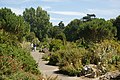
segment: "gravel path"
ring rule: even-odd
[[[31,54],[34,59],[34,61],[35,59],[37,64],[38,62],[38,68],[43,75],[43,76],[47,76],[45,75],[50,76],[59,76],[57,77],[61,80],[92,80],[94,79],[90,79],[82,77],[71,77],[61,74],[54,73],[59,70],[57,66],[55,66],[45,65],[49,62],[47,61],[43,61],[42,58],[43,53],[39,53],[38,51],[35,52],[31,52]]]

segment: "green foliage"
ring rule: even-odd
[[[21,16],[17,16],[13,13],[12,13],[10,9],[4,8],[4,9],[2,8],[0,12],[0,15],[4,15],[0,18],[1,21],[1,19],[6,21],[4,25],[2,24],[5,22],[1,22],[2,26],[0,30],[0,79],[6,79],[4,80],[8,79],[7,80],[11,79],[18,80],[16,76],[16,74],[19,78],[20,79],[28,79],[32,80],[32,78],[35,80],[36,80],[34,76],[38,77],[39,78],[37,75],[40,75],[40,73],[37,68],[37,65],[33,59],[30,55],[30,52],[27,51],[21,48],[20,42],[23,42],[20,40],[24,39],[24,38],[29,32],[29,25],[26,24],[28,23],[25,23],[23,18]],[[33,75],[33,77],[27,75],[28,72],[29,74]],[[20,75],[24,75],[25,76],[20,76]],[[20,72],[22,73],[19,73]]]
[[[24,37],[29,33],[30,29],[29,24],[25,22],[22,16],[17,16],[13,13],[12,12],[11,10],[6,8],[2,8],[1,10],[0,8],[0,17],[1,15],[0,19],[0,23],[1,29],[3,29],[5,31],[10,32],[10,34],[12,34],[16,35],[17,39],[22,42]]]
[[[63,25],[63,23],[60,23],[59,26],[58,26],[51,27],[48,33],[49,33],[49,37],[57,39],[62,39],[60,40],[66,41],[66,37],[64,33],[63,32],[63,31],[65,27],[63,26],[61,29],[60,25]]]
[[[85,53],[82,58],[82,64],[84,65],[93,64],[98,65],[98,64],[100,61],[100,56],[99,58],[98,54],[90,52],[86,53]]]
[[[27,52],[19,47],[16,47],[11,45],[1,44],[0,47],[0,51],[1,55],[0,56],[3,56],[4,58],[4,55],[10,57],[11,55],[12,59],[18,60],[20,63],[21,61],[22,69],[27,72],[29,71],[35,74],[38,74],[39,73],[37,69],[37,66],[35,62],[32,57],[31,57],[29,52]]]
[[[61,34],[58,34],[54,37],[57,39],[59,39],[63,41],[66,41],[66,37],[64,33],[59,33]]]
[[[51,27],[49,32],[49,36],[52,38],[55,38],[57,35],[62,33],[62,30],[57,26],[53,26],[55,27]]]
[[[74,41],[78,39],[78,32],[77,31],[79,27],[82,22],[81,20],[75,19],[69,23],[65,28],[64,32],[68,41]]]
[[[63,22],[61,21],[58,25],[53,27],[51,23],[49,21],[50,17],[47,12],[40,7],[36,9],[32,8],[27,9],[27,7],[23,13],[23,18],[22,16],[18,16],[9,9],[7,8],[1,8],[0,11],[0,79],[4,79],[8,80],[10,79],[17,80],[21,79],[30,80],[36,80],[43,79],[40,75],[40,73],[37,68],[37,65],[33,59],[30,55],[30,52],[22,49],[25,49],[25,44],[20,45],[21,43],[19,42],[24,42],[26,38],[26,40],[37,44],[41,49],[46,48],[51,52],[43,56],[43,59],[48,60],[49,60],[49,64],[56,65],[58,65],[61,72],[65,74],[72,75],[76,75],[80,74],[82,69],[84,65],[88,64],[92,64],[104,66],[108,71],[116,70],[120,70],[120,43],[112,39],[118,38],[119,41],[120,39],[120,16],[118,16],[115,20],[113,19],[106,21],[104,19],[92,18],[92,16],[96,17],[93,13],[91,17],[91,15],[87,14],[87,16],[83,17],[87,21],[78,20],[80,19],[75,19],[72,21],[65,27]],[[55,80],[58,78],[56,77],[47,77],[48,80]],[[73,42],[66,42],[68,41],[75,41]],[[40,39],[43,42],[39,42]]]
[[[69,42],[65,45],[64,46],[65,48],[58,50],[52,53],[50,53],[52,54],[48,56],[50,56],[49,63],[49,64],[53,65],[57,65],[62,58],[63,60],[63,55],[64,57],[67,52],[67,51],[71,50],[70,51],[73,49],[76,49],[78,47],[74,44],[76,43],[69,43]]]
[[[79,34],[78,35],[81,40],[82,38],[87,42],[99,42],[106,39],[113,39],[114,37],[115,35],[116,37],[116,28],[114,27],[113,26],[111,22],[110,21],[106,21],[103,19],[93,19],[92,21],[86,22],[80,25],[79,29],[78,30]]]
[[[118,70],[120,69],[120,65],[119,67],[120,61],[120,44],[117,42],[113,40],[105,40],[102,42],[93,44],[92,46],[86,49],[82,48],[78,48],[75,43],[67,43],[65,49],[60,50],[56,51],[50,55],[48,56],[50,57],[49,60],[49,64],[54,65],[58,65],[59,67],[60,72],[64,74],[71,75],[76,75],[80,74],[83,66],[86,65],[92,64],[104,66],[107,71]]]
[[[65,27],[63,21],[59,21],[61,22],[58,24],[58,28],[59,26],[61,29],[65,29],[63,28]]]
[[[33,42],[33,41],[36,37],[35,38],[35,33],[34,32],[30,32],[26,37],[27,41],[32,42]]]
[[[58,66],[59,60],[60,58],[61,60],[61,55],[56,53],[52,53],[54,54],[51,54],[48,64],[56,66],[57,64]]]
[[[62,55],[60,62],[59,60],[59,68],[62,73],[67,74],[73,76],[73,75],[77,75],[81,72],[83,65],[82,67],[81,59],[83,54],[86,53],[86,50],[81,48],[81,49],[74,48],[74,49],[62,52],[65,54],[63,55],[62,53],[63,57]]]
[[[42,57],[43,60],[48,61],[50,60],[51,53],[45,53]]]
[[[3,79],[5,75],[7,77],[9,78],[14,75],[18,73],[20,71],[27,72],[34,75],[40,75],[40,73],[37,68],[37,65],[33,59],[30,55],[30,53],[24,50],[19,47],[17,47],[10,45],[4,44],[0,44],[0,75]],[[21,78],[23,77],[22,75]],[[20,78],[20,75],[19,76]],[[30,79],[30,76],[29,77]]]
[[[49,29],[52,25],[51,24],[49,21],[49,16],[45,10],[41,10],[43,9],[40,7],[38,7],[35,11],[35,9],[31,7],[30,9],[27,9],[27,7],[23,13],[23,16],[25,20],[26,21],[30,24],[31,28],[31,32],[34,32],[36,36],[36,38],[37,36],[39,40],[43,40],[41,39],[46,38],[46,33],[48,36]]]
[[[34,75],[30,73],[22,71],[18,71],[17,73],[11,75],[10,78],[10,79],[15,80],[42,80],[42,76],[39,75],[39,77],[36,75]]]
[[[81,64],[82,55],[86,53],[87,51],[85,49],[81,48],[77,48],[77,46],[75,44],[71,43],[72,44],[68,43],[67,42],[66,48],[61,50],[59,50],[51,54],[49,61],[48,65],[49,64],[54,65],[58,65],[61,73],[66,74],[72,76],[77,75],[81,72],[82,68],[82,62]]]
[[[117,30],[117,37],[119,41],[120,39],[120,15],[114,20],[116,21],[113,21],[114,26],[116,26]]]
[[[71,41],[75,41],[79,39],[84,39],[86,43],[87,42],[99,42],[105,39],[113,39],[116,35],[116,27],[114,27],[111,21],[105,21],[104,19],[100,19],[96,18],[91,20],[90,21],[84,22],[81,21],[76,19],[70,22],[66,27],[64,31],[64,32],[66,36],[67,40]]]
[[[49,50],[55,52],[56,51],[64,48],[63,43],[64,42],[58,39],[54,39],[50,42],[49,46]]]
[[[5,32],[2,30],[0,30],[0,43],[4,43],[9,45],[20,46],[19,43],[18,38],[14,35],[10,34],[12,35],[8,35],[11,33]]]
[[[108,67],[113,66],[115,67],[116,65],[116,70],[119,66],[120,67],[118,64],[120,63],[120,44],[117,42],[113,40],[104,40],[103,42],[94,44],[93,47],[92,46],[89,50],[89,53],[83,55],[82,62],[84,64],[96,64],[101,63],[101,65],[105,66],[108,70],[108,72],[111,68]]]

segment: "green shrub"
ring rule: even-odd
[[[5,76],[9,78],[14,74],[15,74],[19,71],[22,71],[30,73],[36,75],[40,75],[40,73],[38,69],[37,70],[37,65],[35,61],[30,55],[30,53],[26,51],[19,47],[14,46],[5,44],[0,44],[0,77],[1,75],[3,79]]]
[[[60,72],[64,74],[66,74],[72,76],[76,75],[80,73],[82,69],[82,65],[81,61],[82,55],[86,53],[87,51],[85,49],[81,48],[76,48],[70,49],[66,48],[65,50],[61,50],[57,51],[51,55],[49,62],[49,64],[56,65],[60,66],[59,67]],[[67,49],[69,50],[66,50]]]
[[[58,61],[59,63],[60,54],[54,53],[50,56],[50,58],[48,64],[53,65],[57,65]]]
[[[17,41],[18,37],[17,39],[16,35],[6,32],[3,30],[4,31],[0,30],[0,43],[3,43],[8,45],[12,45],[17,47],[21,45],[20,44],[18,40]]]
[[[103,42],[94,44],[93,47],[89,48],[89,52],[83,55],[82,60],[82,64],[96,64],[97,66],[98,63],[102,63],[100,64],[104,66],[109,69],[108,70],[108,71],[113,68],[114,65],[114,69],[116,65],[117,66],[116,69],[120,67],[120,66],[117,65],[120,63],[120,44],[117,42],[113,40],[104,40]],[[108,68],[108,65],[113,67],[109,68],[111,67]]]
[[[42,57],[43,60],[48,61],[50,60],[51,53],[45,53]]]
[[[82,57],[82,64],[84,65],[93,64],[97,65],[100,61],[100,57],[97,55],[99,54],[93,53],[89,51],[89,52],[84,54]]]
[[[62,59],[59,61],[59,68],[62,73],[65,73],[71,76],[78,75],[81,71],[83,66],[82,65],[81,61],[82,55],[86,53],[87,51],[86,50],[81,48],[77,49],[78,48],[74,48],[68,51],[65,51],[64,56],[60,58]]]
[[[79,74],[80,74],[80,73],[82,69],[82,65],[79,63],[73,65],[71,64],[70,64],[61,68],[60,67],[60,72],[64,74],[66,74],[70,76],[75,76]],[[76,67],[76,65],[77,65],[77,66]]]
[[[64,45],[63,41],[62,41],[58,39],[54,39],[50,42],[49,46],[49,50],[55,52],[56,51],[64,48],[63,43]]]
[[[28,73],[29,72],[19,71],[10,76],[10,79],[12,79],[12,80],[42,80],[42,76],[39,75],[40,77],[38,77],[38,75],[33,75],[34,74]],[[40,78],[41,77],[41,78]]]

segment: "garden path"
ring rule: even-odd
[[[46,77],[47,76],[55,77],[58,76],[58,79],[63,80],[93,80],[93,79],[91,79],[83,77],[75,77],[77,76],[73,77],[72,77],[65,75],[57,73],[54,72],[57,72],[59,70],[58,67],[58,66],[45,65],[49,62],[47,61],[43,61],[42,57],[44,53],[40,53],[37,51],[33,52],[31,52],[32,57],[33,57],[36,62],[37,64],[38,62],[38,68],[43,75],[44,76]],[[95,78],[94,80],[97,80]]]

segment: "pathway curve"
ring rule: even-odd
[[[50,76],[54,76],[52,77],[57,76],[58,76],[59,79],[64,80],[94,80],[92,79],[85,78],[79,77],[71,77],[61,74],[57,74],[54,72],[59,70],[57,66],[55,66],[45,65],[49,62],[48,61],[44,61],[43,62],[42,57],[44,53],[40,53],[37,51],[35,52],[31,52],[32,57],[33,57],[36,62],[37,64],[38,62],[38,68],[43,75],[43,76],[47,76],[45,75]]]

